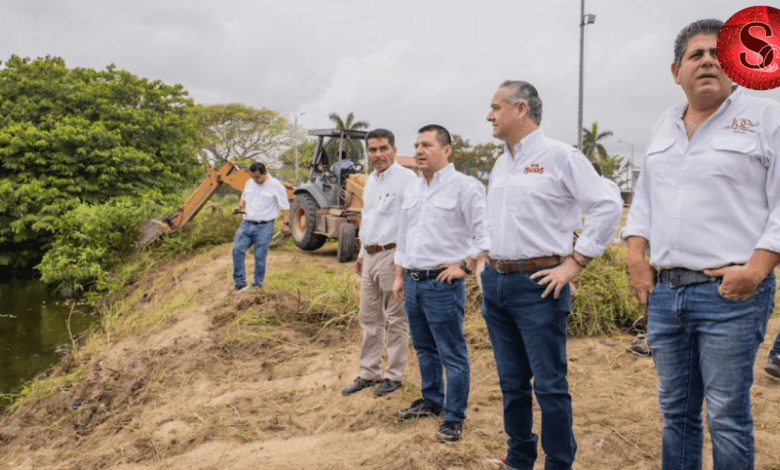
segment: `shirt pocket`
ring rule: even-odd
[[[706,155],[707,162],[705,166],[704,175],[719,178],[724,178],[736,182],[747,183],[749,167],[753,164],[761,164],[763,160],[757,140],[751,136],[735,134],[718,134],[713,137],[711,144],[713,151],[711,155]]]
[[[669,137],[657,139],[652,142],[648,148],[645,159],[645,168],[649,173],[651,180],[664,180],[669,179],[674,175],[680,171],[680,166],[682,162],[674,158],[670,149],[674,146],[675,140]]]
[[[444,211],[448,212],[454,210],[457,205],[457,199],[450,197],[438,197],[433,200],[433,206],[438,209]]]
[[[548,212],[547,208],[548,196],[545,187],[545,182],[542,177],[534,175],[534,177],[518,178],[510,180],[504,190],[506,193],[507,208],[513,219],[517,222],[528,222],[536,224],[545,219]]]
[[[395,204],[396,199],[396,194],[392,193],[387,195],[380,199],[377,209],[379,213],[386,215],[391,213]]]

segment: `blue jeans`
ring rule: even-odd
[[[780,333],[778,333],[773,346],[770,352],[770,357],[776,356],[780,356]]]
[[[463,279],[457,279],[450,284],[434,280],[414,281],[407,272],[405,276],[405,300],[404,304],[414,347],[416,351],[421,377],[421,389],[423,398],[441,406],[445,421],[464,421],[470,386],[470,371],[466,340],[463,333],[463,326],[465,306],[465,283]],[[446,400],[442,370],[442,366],[446,371]]]
[[[658,391],[660,408],[663,415],[662,446],[662,470],[699,470],[702,466],[702,446],[703,440],[702,409],[703,399],[707,399],[707,420],[713,447],[714,470],[753,469],[755,452],[753,434],[753,423],[750,406],[750,391],[753,381],[753,367],[758,348],[765,335],[768,319],[774,305],[775,277],[771,275],[758,286],[754,295],[745,301],[730,301],[718,294],[719,278],[708,282],[673,288],[669,282],[658,282],[649,299],[648,318],[648,345],[652,351],[659,379]]]
[[[243,286],[247,285],[245,277],[245,252],[254,244],[254,254],[255,266],[253,287],[262,286],[265,274],[266,266],[266,260],[269,244],[273,235],[274,223],[258,224],[252,224],[244,220],[236,233],[232,251],[233,263],[233,279],[236,286]]]
[[[541,412],[541,428],[542,446],[546,455],[545,470],[570,469],[577,449],[572,429],[572,411],[567,379],[566,339],[568,315],[571,309],[570,288],[566,285],[556,300],[551,293],[545,300],[540,297],[544,289],[525,272],[501,274],[488,265],[482,274],[483,298],[482,313],[486,322],[496,362],[503,397],[504,427],[509,437],[506,465],[519,469],[532,469],[537,456],[537,435],[532,432],[533,417],[532,391],[536,396]]]

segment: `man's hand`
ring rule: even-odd
[[[757,287],[765,277],[761,273],[751,269],[746,265],[742,266],[728,266],[716,269],[708,269],[704,270],[705,274],[712,277],[721,277],[723,278],[718,290],[720,295],[729,300],[739,301],[748,299],[754,292]]]
[[[290,234],[290,228],[288,224],[283,223],[281,227],[281,232],[284,234]]]
[[[552,292],[554,293],[554,299],[558,299],[561,291],[583,268],[575,262],[572,258],[568,258],[565,262],[555,268],[542,270],[535,272],[529,278],[533,280],[540,278],[539,284],[543,286],[548,286],[540,297],[545,298]]]
[[[404,281],[403,277],[396,274],[394,280],[392,289],[393,295],[396,300],[397,301],[402,303],[404,300]]]
[[[356,259],[355,270],[358,275],[362,276],[362,270],[364,258],[360,257]]]
[[[237,205],[233,208],[232,209],[232,213],[235,214],[239,214],[242,210],[243,208],[240,203],[239,205]]]
[[[445,268],[445,270],[438,275],[437,278],[440,282],[446,282],[451,284],[453,280],[464,278],[467,274],[460,268],[459,264],[443,264],[438,267]]]
[[[633,287],[633,293],[646,310],[649,296],[655,288],[655,271],[647,259],[643,257],[632,260],[630,258],[628,264],[630,277]]]

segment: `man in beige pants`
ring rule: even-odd
[[[356,272],[361,275],[360,323],[363,330],[363,339],[360,356],[360,374],[353,383],[343,389],[342,394],[346,396],[378,383],[374,395],[381,396],[392,392],[400,387],[408,353],[408,323],[402,303],[394,299],[392,292],[395,269],[394,260],[398,222],[399,196],[408,182],[416,178],[414,172],[395,163],[396,151],[393,132],[383,129],[375,129],[367,134],[368,157],[374,168],[365,185],[360,233],[361,249],[356,265]],[[382,375],[382,356],[387,328],[387,366]]]

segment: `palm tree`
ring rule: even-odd
[[[335,123],[335,128],[339,130],[354,130],[367,129],[370,124],[366,121],[356,121],[353,111],[347,115],[346,120],[342,119],[337,113],[334,112],[329,114],[328,118]],[[346,153],[347,157],[355,162],[359,162],[363,159],[364,153],[364,148],[360,140],[345,139],[343,149]],[[332,139],[325,144],[326,150],[332,157],[334,161],[338,158],[338,146],[339,144],[337,139]]]
[[[586,128],[582,129],[583,133],[582,144],[582,152],[586,157],[592,161],[597,154],[601,157],[607,157],[607,152],[603,145],[599,142],[605,139],[612,136],[613,132],[609,130],[599,133],[598,126],[598,122],[594,121],[590,130]]]

